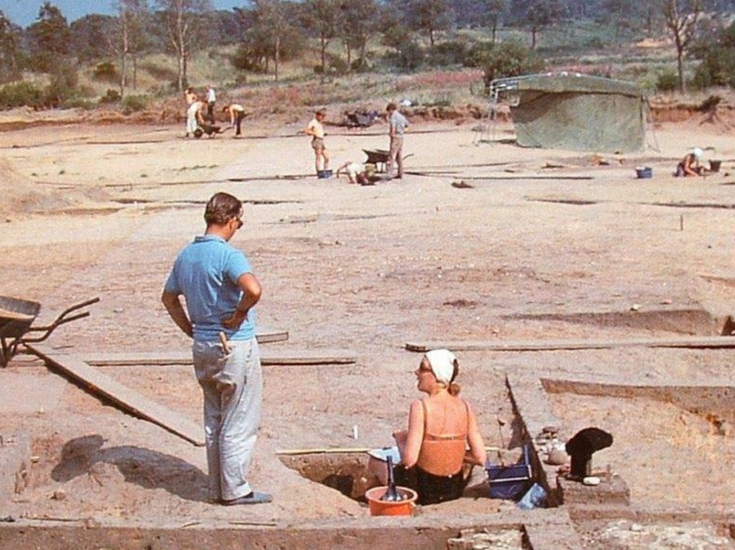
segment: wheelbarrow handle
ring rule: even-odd
[[[97,297],[72,306],[63,311],[49,326],[36,327],[32,327],[26,332],[46,332],[42,335],[34,338],[21,338],[22,343],[36,343],[41,342],[48,338],[55,328],[63,324],[87,317],[91,314],[88,312],[83,312],[70,316],[69,314],[79,309],[98,302],[101,300]]]
[[[90,299],[72,306],[64,311],[57,317],[57,321],[62,319],[71,312],[87,306],[91,305],[100,301],[99,296],[94,298]]]

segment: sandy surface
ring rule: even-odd
[[[189,343],[168,318],[158,300],[161,288],[177,250],[203,229],[203,204],[215,191],[228,190],[246,201],[245,226],[232,241],[249,255],[265,290],[258,312],[260,325],[289,331],[289,340],[270,349],[354,351],[359,362],[349,366],[266,367],[264,418],[252,475],[254,487],[274,493],[274,503],[247,511],[253,521],[368,515],[364,506],[285,467],[274,453],[280,449],[382,446],[405,421],[409,400],[418,396],[412,371],[421,357],[403,350],[406,341],[529,340],[564,338],[615,339],[715,334],[718,321],[732,312],[734,234],[733,195],[735,148],[730,134],[714,124],[666,124],[650,129],[648,150],[634,156],[523,149],[507,143],[513,128],[501,124],[488,134],[497,141],[480,141],[473,123],[415,123],[406,138],[407,178],[363,188],[338,179],[316,180],[308,138],[295,134],[309,119],[290,125],[246,126],[244,139],[183,140],[181,127],[62,125],[0,133],[5,201],[0,246],[3,267],[0,294],[40,301],[44,305],[38,323],[47,322],[72,303],[99,296],[90,318],[57,329],[48,340],[60,353],[185,352]],[[205,451],[147,422],[128,416],[47,372],[39,363],[18,357],[0,376],[2,387],[17,388],[17,410],[0,407],[1,431],[29,430],[35,439],[32,486],[0,510],[0,514],[172,523],[237,518],[242,512],[205,503]],[[678,504],[697,491],[696,504],[711,498],[701,480],[719,463],[733,464],[733,435],[712,434],[695,418],[665,404],[594,405],[585,398],[558,396],[557,413],[571,426],[604,425],[619,437],[604,458],[630,484],[635,505]],[[474,404],[487,445],[506,444],[520,434],[499,430],[496,416],[512,417],[504,374],[516,369],[549,377],[579,375],[624,379],[644,373],[652,381],[685,383],[727,379],[732,355],[726,351],[630,349],[534,353],[461,352],[463,394]],[[188,367],[106,367],[104,373],[200,423],[200,392]],[[330,129],[327,141],[335,167],[347,160],[363,160],[362,149],[387,148],[386,127],[378,124],[366,130]],[[706,155],[724,160],[720,173],[696,180],[671,177],[676,160],[692,146],[711,147]],[[676,459],[674,433],[697,445],[710,460],[689,482],[684,469],[667,469]],[[465,499],[423,511],[431,515],[497,511],[497,501]],[[728,476],[716,477],[718,503],[735,505]],[[682,310],[706,321],[697,323],[664,322]],[[662,311],[661,322],[639,323],[637,313]],[[652,166],[652,179],[635,179],[635,166]],[[638,431],[639,420],[649,416],[657,420]],[[676,430],[684,414],[689,431]]]

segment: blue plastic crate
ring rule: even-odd
[[[511,500],[516,500],[522,497],[525,492],[532,483],[533,479],[532,467],[530,462],[528,445],[524,445],[523,450],[523,456],[521,460],[518,464],[508,466],[498,465],[494,465],[488,461],[486,468],[490,490],[490,497],[495,498]]]

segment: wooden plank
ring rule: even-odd
[[[564,340],[530,341],[461,341],[407,342],[404,347],[409,351],[424,352],[432,349],[445,348],[455,351],[510,351],[514,352],[535,351],[570,350],[601,349],[628,347],[699,348],[735,348],[735,338],[727,336],[705,337],[659,338],[622,340]]]
[[[256,338],[259,344],[269,343],[280,342],[288,340],[289,334],[287,330],[282,330],[266,328],[258,328],[256,332]]]
[[[124,366],[159,366],[192,365],[192,353],[188,351],[180,352],[136,352],[85,354],[84,361],[91,365],[101,367]],[[263,366],[282,366],[337,365],[354,364],[357,360],[355,353],[340,351],[288,351],[276,352],[267,350],[261,352],[261,362]]]
[[[126,412],[154,423],[198,446],[204,446],[204,432],[203,427],[182,417],[179,413],[166,408],[98,371],[76,355],[57,354],[47,346],[30,344],[26,347],[33,353],[45,360],[49,369],[71,379],[86,391],[109,400]]]
[[[294,456],[314,454],[339,454],[364,453],[377,449],[374,447],[368,448],[364,447],[354,448],[338,448],[319,448],[297,449],[276,450],[276,455],[283,456]],[[498,447],[492,446],[485,446],[486,451],[496,452],[502,450]]]

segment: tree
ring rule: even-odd
[[[146,0],[119,0],[115,3],[118,14],[116,27],[110,41],[111,49],[120,59],[120,96],[124,98],[127,81],[127,60],[130,56],[133,66],[132,86],[137,89],[137,58],[145,49],[147,41],[146,37],[145,26],[148,15],[148,6]]]
[[[698,87],[702,89],[712,86],[724,86],[735,87],[735,22],[724,29],[712,29],[706,33],[702,33],[702,37],[695,41],[688,53],[701,61],[695,72],[693,83]],[[679,82],[677,77],[677,88]]]
[[[679,88],[681,92],[685,91],[685,81],[683,67],[683,57],[692,43],[696,35],[697,23],[703,9],[701,0],[657,0],[666,26],[673,36],[677,54],[677,70],[679,78]]]
[[[619,39],[624,30],[634,28],[634,26],[640,26],[640,21],[645,19],[646,15],[641,4],[638,0],[603,0],[602,7],[603,17],[607,20],[611,20],[613,26],[615,30],[615,38]]]
[[[414,30],[427,32],[430,40],[430,45],[433,50],[435,43],[435,32],[451,28],[452,20],[451,10],[447,0],[413,0],[409,2],[409,9],[407,15],[411,26]]]
[[[105,59],[109,56],[108,42],[111,31],[115,22],[115,18],[107,15],[90,14],[72,22],[69,28],[72,44],[71,50],[80,62],[87,62]]]
[[[71,36],[68,24],[60,9],[47,0],[40,8],[37,21],[28,27],[27,32],[30,41],[31,63],[34,69],[44,72],[51,72],[63,64],[68,56],[71,42]]]
[[[19,28],[14,25],[6,16],[2,10],[0,10],[0,83],[14,77],[17,73],[19,68],[18,63],[18,48]]]
[[[158,5],[162,11],[169,43],[177,59],[177,89],[182,93],[188,81],[187,68],[188,60],[198,44],[198,18],[206,11],[211,9],[210,0],[157,0]]]
[[[342,37],[347,50],[347,59],[348,65],[352,65],[351,53],[354,48],[359,51],[359,57],[357,63],[358,67],[364,67],[366,63],[366,47],[370,38],[380,30],[381,17],[381,10],[376,0],[342,0],[340,17]]]
[[[531,49],[535,50],[537,43],[537,34],[544,28],[554,24],[564,17],[565,13],[565,4],[560,0],[517,0],[511,4],[511,8],[516,20],[519,25],[529,27],[531,31],[532,39]]]
[[[417,69],[423,61],[424,53],[413,37],[413,33],[407,32],[401,15],[398,11],[398,7],[395,3],[385,8],[383,19],[386,22],[381,31],[383,44],[395,50],[395,57],[397,65],[408,72]]]
[[[274,60],[274,77],[277,82],[279,78],[281,57],[284,47],[284,40],[296,32],[290,21],[290,14],[295,7],[291,4],[287,4],[281,0],[254,0],[253,21],[253,26],[248,32],[252,43],[252,36],[258,36],[258,41],[262,41],[265,53]]]
[[[331,39],[337,36],[339,31],[339,16],[340,0],[306,0],[303,5],[303,23],[306,29],[312,32],[318,36],[320,44],[320,62],[322,74],[326,73],[326,49]]]
[[[505,0],[479,0],[479,3],[482,7],[481,13],[483,14],[480,21],[482,25],[490,28],[492,35],[492,43],[495,44],[496,40],[497,28],[503,14],[506,10],[506,4]]]

